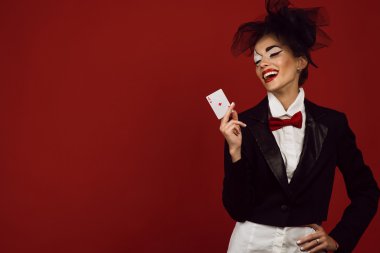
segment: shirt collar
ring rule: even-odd
[[[303,88],[299,88],[299,92],[295,100],[289,107],[287,111],[285,110],[280,101],[276,98],[274,94],[270,92],[267,93],[268,97],[270,112],[272,117],[278,117],[287,116],[292,117],[295,113],[300,112],[298,111],[304,112],[304,102],[305,94]]]

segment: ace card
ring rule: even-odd
[[[230,104],[222,89],[220,89],[211,94],[206,97],[207,100],[217,117],[219,119],[223,118],[227,111],[230,105]]]

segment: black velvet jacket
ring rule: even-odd
[[[366,229],[377,210],[379,194],[379,189],[369,167],[364,163],[361,152],[357,147],[354,134],[349,127],[347,119],[344,114],[331,109],[321,107],[305,99],[306,123],[303,147],[299,163],[289,184],[280,150],[273,135],[268,126],[268,113],[269,107],[267,97],[256,106],[239,114],[239,120],[247,124],[245,128],[241,127],[242,135],[242,159],[232,163],[227,142],[225,140],[224,155],[224,161],[225,175],[223,183],[223,204],[227,211],[234,220],[242,222],[246,220],[262,224],[282,227],[287,226],[297,226],[315,223],[319,224],[327,219],[328,209],[332,191],[335,171],[337,165],[344,178],[348,195],[351,201],[350,205],[346,208],[342,218],[330,234],[340,245],[338,252],[351,252]]]

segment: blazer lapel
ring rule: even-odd
[[[313,177],[318,171],[314,166],[319,157],[325,139],[327,135],[328,129],[326,126],[318,122],[318,119],[324,115],[324,111],[323,113],[318,106],[305,99],[306,122],[304,139],[303,148],[301,153],[299,162],[295,171],[292,178],[290,185],[292,192],[297,193],[302,192],[303,190],[308,184]]]
[[[273,173],[279,183],[287,195],[291,197],[292,193],[291,193],[287,178],[285,165],[282,157],[281,152],[273,135],[268,125],[268,100],[266,96],[256,107],[255,106],[252,110],[249,116],[249,118],[253,120],[253,124],[247,124],[248,128],[251,132],[255,139],[269,167]]]
[[[305,99],[306,125],[302,153],[301,151],[300,159],[290,184],[288,184],[286,169],[280,150],[274,137],[268,125],[268,112],[269,108],[267,96],[260,103],[249,112],[249,120],[253,120],[252,124],[247,124],[249,130],[254,137],[269,167],[286,194],[291,198],[294,198],[296,194],[302,192],[304,188],[308,185],[310,181],[318,171],[314,166],[319,157],[324,142],[327,135],[328,129],[326,126],[318,122],[318,119],[324,115],[324,113],[320,108],[320,107]]]

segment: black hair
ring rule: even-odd
[[[327,46],[332,41],[329,37],[320,27],[328,24],[327,15],[323,8],[319,7],[307,9],[297,8],[289,8],[290,2],[287,0],[266,0],[266,8],[268,13],[264,20],[261,20],[245,23],[240,26],[234,36],[231,49],[234,57],[244,53],[249,56],[253,54],[255,45],[263,36],[273,34],[283,44],[289,47],[295,57],[305,57],[308,63],[306,67],[301,72],[299,82],[300,86],[308,79],[308,65],[310,64],[317,68],[311,57],[310,51]]]

